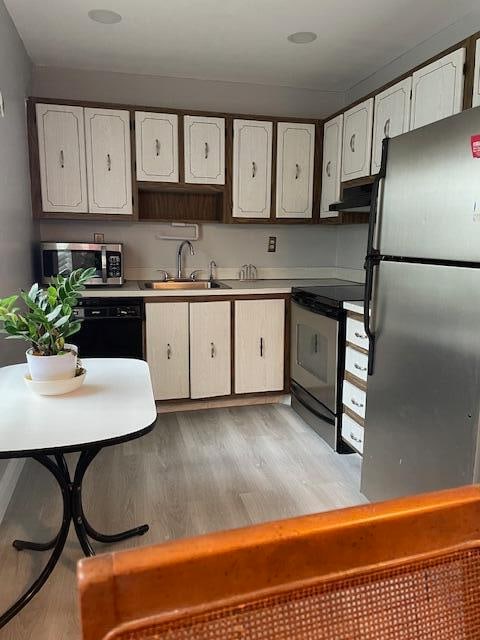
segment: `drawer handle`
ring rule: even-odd
[[[358,332],[355,332],[354,334],[357,338],[365,340],[367,337],[366,335]]]
[[[367,367],[363,367],[357,363],[354,363],[354,368],[362,372],[367,371]]]
[[[353,398],[351,398],[351,404],[359,408],[363,408],[364,406],[364,404],[358,402]]]
[[[204,158],[207,159],[209,154],[209,146],[207,142],[205,142],[205,145]]]
[[[168,360],[171,359],[172,353],[171,345],[169,344],[167,344],[167,358]]]
[[[111,157],[109,153],[108,152],[106,157],[107,161],[107,169],[110,173],[112,165]]]
[[[260,339],[260,357],[263,357],[264,355],[264,340],[262,336]]]
[[[160,154],[160,142],[157,138],[155,141],[155,146],[156,154],[157,158]]]
[[[60,150],[60,167],[63,169],[65,167],[64,160],[64,152],[63,150],[64,149]]]
[[[326,173],[329,178],[331,177],[331,161],[328,161],[326,165]]]
[[[257,168],[256,162],[253,161],[252,164],[252,178],[256,178]]]
[[[211,358],[214,358],[215,356],[215,346],[213,342],[211,342]]]
[[[354,134],[352,134],[349,145],[352,152],[355,152],[355,145],[356,135]]]
[[[355,436],[353,432],[350,432],[350,437],[353,441],[361,444],[362,443],[362,439]]]
[[[298,180],[300,173],[300,167],[298,163],[296,163],[295,168],[296,166],[295,176],[295,180]]]

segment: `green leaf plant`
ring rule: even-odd
[[[77,303],[85,284],[95,273],[95,268],[73,270],[68,276],[59,275],[53,278],[51,284],[45,289],[40,288],[36,282],[27,293],[22,290],[19,295],[13,295],[0,300],[0,332],[7,334],[6,339],[20,339],[30,343],[34,354],[44,356],[60,355],[65,352],[65,340],[80,330],[81,322],[73,316],[73,308]],[[23,313],[15,306],[19,297],[24,303],[26,308]]]

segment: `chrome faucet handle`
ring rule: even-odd
[[[218,267],[215,261],[213,260],[211,260],[209,264],[209,280],[212,281],[213,281],[213,269]]]
[[[156,271],[164,274],[164,281],[167,281],[169,279],[169,275],[167,271],[163,269],[157,269]]]
[[[196,281],[197,279],[197,274],[200,274],[201,272],[201,270],[199,269],[192,271],[189,277],[191,279],[189,280]]]

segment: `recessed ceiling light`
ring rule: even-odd
[[[305,44],[310,43],[317,39],[317,34],[310,32],[296,32],[290,35],[286,38],[291,42],[297,44]]]
[[[96,22],[104,24],[114,24],[119,22],[123,19],[121,15],[113,11],[102,9],[94,9],[87,12],[90,19]]]

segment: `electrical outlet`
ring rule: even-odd
[[[275,236],[270,236],[268,242],[268,252],[276,252],[276,245],[277,237]]]
[[[103,244],[104,242],[104,234],[102,233],[94,233],[94,243]]]

